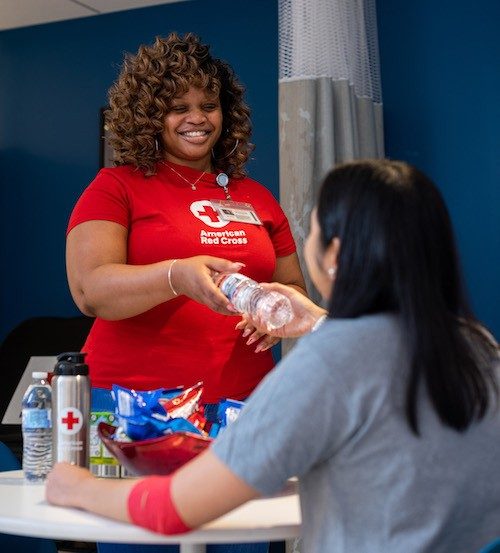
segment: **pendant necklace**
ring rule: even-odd
[[[188,184],[189,184],[192,190],[197,190],[196,185],[206,173],[205,171],[193,182],[191,182],[187,179],[181,174],[172,167],[166,163],[162,161],[161,163],[170,169]]]
[[[227,201],[232,199],[228,190],[229,181],[229,177],[226,173],[220,172],[216,177],[216,181],[217,185],[223,188]],[[188,184],[189,184],[192,190],[197,190],[196,185],[203,177],[207,173],[205,171],[193,182],[191,182],[187,179],[180,173],[172,167],[162,160],[161,163],[174,172],[174,173]]]

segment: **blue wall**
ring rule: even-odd
[[[65,316],[78,314],[67,289],[64,262],[65,227],[72,205],[98,169],[99,108],[106,103],[106,92],[116,75],[124,51],[135,52],[138,46],[172,30],[196,32],[213,47],[215,54],[228,60],[248,87],[248,99],[253,111],[255,152],[250,167],[252,175],[278,193],[277,83],[277,3],[270,0],[253,0],[250,8],[246,0],[194,1],[0,32],[0,286],[0,340],[11,327],[27,317],[39,315]],[[500,328],[499,284],[500,280],[500,202],[498,69],[499,50],[496,25],[500,18],[500,3],[494,0],[473,4],[468,0],[420,0],[416,2],[377,0],[387,152],[388,157],[405,159],[423,168],[441,186],[454,222],[471,299],[478,316],[499,336]]]
[[[252,0],[251,10],[246,0],[195,0],[162,6],[0,32],[0,257],[2,268],[0,275],[0,339],[15,325],[26,318],[39,315],[68,316],[79,314],[69,294],[66,280],[64,258],[65,229],[72,206],[81,192],[99,169],[99,109],[106,104],[106,92],[117,74],[124,52],[135,52],[141,43],[151,43],[156,35],[165,35],[174,30],[181,32],[193,31],[212,46],[214,54],[231,62],[242,82],[248,87],[247,99],[253,111],[253,141],[257,146],[249,167],[251,175],[278,194],[277,39],[277,3],[269,0]]]
[[[424,169],[439,186],[449,207],[456,233],[470,299],[477,316],[484,321],[498,338],[500,334],[500,106],[499,100],[500,80],[499,64],[500,54],[498,27],[500,20],[500,1],[486,0],[474,3],[469,0],[420,0],[416,2],[403,2],[399,0],[377,0],[386,144],[386,156],[406,160]]]

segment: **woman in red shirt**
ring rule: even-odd
[[[305,287],[288,222],[277,201],[265,187],[246,176],[245,165],[251,151],[249,110],[243,99],[243,88],[226,62],[212,57],[207,46],[191,33],[181,37],[173,33],[127,58],[118,80],[110,90],[107,120],[117,167],[102,169],[79,199],[70,218],[67,237],[67,273],[72,296],[83,313],[97,317],[82,351],[86,351],[95,398],[108,397],[112,384],[143,390],[191,385],[204,381],[203,403],[214,405],[222,398],[245,399],[274,365],[270,348],[278,339],[258,332],[251,326],[239,325],[227,307],[229,302],[211,280],[215,272],[239,271],[258,281],[278,281],[304,292]],[[246,203],[240,218],[225,218],[220,206],[241,207]]]

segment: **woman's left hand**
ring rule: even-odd
[[[267,350],[279,342],[280,338],[265,333],[257,330],[256,326],[250,317],[246,315],[243,315],[241,320],[235,327],[236,330],[241,330],[243,338],[248,338],[246,343],[250,346],[252,344],[258,341],[255,351],[256,353]]]
[[[137,483],[137,479],[120,479],[98,478],[92,475],[88,469],[62,462],[55,464],[47,478],[45,492],[46,500],[52,504],[67,507],[74,507],[82,509],[110,518],[130,522],[128,510],[128,497],[131,490]]]

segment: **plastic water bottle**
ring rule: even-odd
[[[47,380],[47,372],[32,372],[33,380],[22,399],[22,423],[23,445],[23,468],[25,479],[30,482],[41,482],[45,479],[52,466],[52,428],[51,405],[51,388]]]
[[[293,317],[293,311],[290,300],[282,294],[274,291],[268,291],[261,287],[257,282],[250,278],[239,273],[223,273],[215,276],[215,282],[223,293],[238,312],[246,314],[258,319],[266,325],[268,330],[280,328],[291,321]]]

